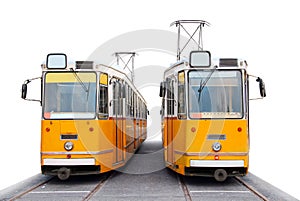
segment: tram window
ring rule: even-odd
[[[125,95],[124,92],[123,88],[124,90],[124,85],[121,83],[119,83],[119,89],[118,100],[119,104],[118,111],[118,115],[122,115],[123,113],[123,99]]]
[[[178,114],[180,118],[184,118],[184,115],[186,118],[186,110],[185,95],[185,86],[183,85],[179,85],[178,88]]]
[[[119,114],[120,114],[119,110],[120,110],[119,104],[120,90],[120,86],[119,82],[114,82],[113,85],[113,113],[114,115]]]
[[[129,97],[130,95],[129,100],[129,113],[130,117],[133,117],[133,106],[132,108],[133,102],[133,93],[131,88],[129,88]]]
[[[140,111],[140,116],[142,119],[144,114],[143,113],[143,108],[142,101],[140,103],[140,109],[139,107]]]
[[[130,110],[129,105],[129,87],[127,83],[125,85],[125,91],[126,95],[125,102],[125,109],[126,111],[125,112],[127,118],[129,115],[129,108]]]
[[[118,115],[122,115],[123,113],[123,103],[122,101],[125,95],[123,94],[124,92],[124,87],[122,83],[119,83],[119,87],[118,100],[118,106],[119,104],[118,111]]]
[[[137,115],[137,97],[135,93],[134,94],[134,116],[136,119]]]
[[[112,103],[113,103],[112,107],[113,111],[113,115],[117,114],[116,113],[115,105],[116,103],[116,84],[114,81],[112,88],[113,86],[113,98]]]
[[[182,71],[178,73],[178,117],[179,119],[183,119],[186,118],[186,110],[185,93],[185,76],[184,71]]]
[[[136,110],[137,108],[137,118],[138,118],[142,117],[139,115],[141,115],[140,110],[141,112],[140,108],[141,102],[140,98],[138,98],[138,104]]]
[[[139,102],[138,113],[138,117],[141,118],[141,99],[139,97]]]
[[[106,86],[100,85],[99,90],[99,118],[106,118],[108,115],[108,87]]]
[[[131,103],[131,93],[130,89],[131,89],[129,85],[127,85],[128,87],[128,94],[127,101],[128,99],[127,110],[127,116],[130,117],[130,111],[131,107],[130,109]]]
[[[242,118],[243,114],[243,101],[242,84],[241,79],[242,79],[240,71],[224,71],[220,70],[214,72],[211,76],[207,83],[201,87],[201,82],[202,84],[209,74],[209,72],[199,71],[189,71],[189,114],[191,118]]]
[[[142,109],[141,100],[140,98],[139,101],[139,115],[140,119],[142,116],[142,112],[141,107]]]
[[[174,115],[174,81],[169,79],[169,81],[167,81],[167,114],[170,115]]]
[[[134,104],[134,116],[136,119],[137,115],[137,98],[135,93]]]
[[[134,104],[134,94],[132,88],[131,91],[131,100],[130,109],[131,107],[130,112],[130,116],[133,117],[134,117],[134,106],[133,108]]]
[[[140,106],[141,114],[141,118],[144,119],[144,114],[143,105],[141,101],[141,108]]]
[[[139,99],[137,98],[136,112],[136,118],[139,118]]]
[[[137,108],[136,106],[137,114],[137,118],[140,118],[140,108],[139,110],[140,104],[140,100],[141,99],[137,98]]]
[[[96,104],[96,73],[76,72],[77,73],[69,72],[49,72],[45,75],[44,102],[43,107],[44,115],[43,113],[44,118],[55,119],[74,119],[95,118]],[[79,82],[76,78],[77,75],[77,77],[82,82]]]
[[[145,119],[146,118],[145,107],[144,103],[142,103],[142,114],[143,114],[142,118]]]

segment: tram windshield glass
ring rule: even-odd
[[[43,117],[46,119],[91,119],[95,118],[96,104],[96,74],[92,72],[49,72],[45,74],[44,83],[44,91],[43,102],[44,100]]]
[[[188,104],[189,112],[189,116],[191,119],[208,118],[243,118],[242,80],[241,71],[237,70],[221,70],[214,69],[210,70],[200,71],[195,70],[188,72],[189,90],[189,99]]]

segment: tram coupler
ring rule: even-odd
[[[57,173],[57,175],[60,180],[67,180],[70,176],[71,170],[69,168],[63,167],[59,169]]]
[[[221,182],[225,181],[226,180],[228,175],[226,170],[222,169],[216,169],[214,173],[214,177],[216,181]]]

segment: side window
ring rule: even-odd
[[[147,113],[145,104],[143,102],[143,107],[144,119],[148,118],[147,117]]]
[[[112,83],[113,93],[113,101],[112,99],[113,106],[112,104],[113,111],[113,115],[116,115],[117,101],[117,83],[115,82]]]
[[[125,103],[126,117],[129,117],[129,110],[130,112],[129,102],[130,98],[129,93],[129,87],[127,83],[125,85],[125,92],[126,96]]]
[[[139,116],[139,98],[137,97],[136,101],[137,99],[136,112],[136,117],[138,120]]]
[[[178,73],[178,118],[181,119],[185,119],[186,117],[186,109],[185,92],[185,76],[184,71],[182,71]]]
[[[130,91],[131,95],[130,108],[130,116],[133,117],[134,117],[134,94],[132,88]]]
[[[170,115],[174,115],[174,80],[172,80],[168,78],[167,81],[167,114]]]
[[[142,119],[146,119],[145,118],[144,105],[142,101],[141,108],[141,115]]]
[[[165,97],[162,97],[162,104],[161,102],[162,106],[161,104],[161,110],[160,111],[161,117],[164,117],[165,115],[165,109],[166,105],[164,104],[166,104]]]
[[[138,98],[138,109],[137,107],[138,111],[138,118],[141,118],[141,100],[142,99]]]
[[[129,106],[128,104],[129,110],[129,116],[132,117],[133,117],[132,107],[133,101],[132,102],[133,99],[132,94],[132,90],[129,86]]]
[[[113,115],[120,115],[122,110],[120,103],[120,98],[122,94],[121,93],[121,88],[122,86],[120,82],[119,81],[115,81],[114,83],[113,81]]]
[[[100,74],[99,97],[99,112],[98,116],[100,119],[103,118],[107,118],[108,116],[108,85],[107,87],[108,81],[108,75],[106,73],[102,73]]]
[[[134,117],[137,118],[137,96],[134,92],[134,109],[133,107],[134,113]]]
[[[124,86],[123,82],[119,82],[119,93],[118,98],[119,104],[118,111],[118,115],[123,115],[123,97],[124,99],[126,95],[125,93],[125,89],[124,91],[125,87],[125,84]]]

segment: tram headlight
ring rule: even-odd
[[[220,143],[219,142],[215,142],[212,146],[212,149],[216,152],[220,151],[222,147]]]
[[[73,149],[73,143],[69,141],[65,143],[64,146],[65,150],[70,151]]]

